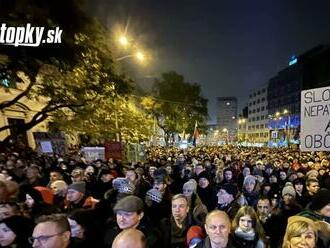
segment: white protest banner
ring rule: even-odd
[[[103,147],[83,147],[81,150],[82,153],[83,151],[84,157],[86,160],[86,161],[90,162],[94,161],[98,159],[104,160],[105,158],[105,148]]]
[[[300,135],[301,145],[300,149],[303,151],[330,151],[330,87],[324,87],[320,88],[301,91],[301,131]]]

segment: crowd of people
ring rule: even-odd
[[[0,247],[25,248],[31,247],[58,248],[72,247],[77,248],[93,247],[138,248],[152,247],[159,248],[185,248],[189,247],[206,248],[280,248],[330,248],[330,153],[318,152],[303,153],[298,150],[288,149],[249,148],[229,146],[222,147],[199,147],[182,150],[177,148],[151,147],[146,151],[147,160],[136,163],[124,163],[110,159],[87,162],[79,152],[71,152],[64,156],[39,154],[27,149],[19,152],[12,150],[0,154]]]

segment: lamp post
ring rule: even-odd
[[[238,121],[239,126],[239,130],[241,134],[243,142],[246,140],[247,130],[247,126],[246,119],[244,118],[240,119]],[[242,130],[244,131],[241,131]]]
[[[228,129],[227,128],[223,128],[222,132],[226,133],[226,143],[227,145],[229,141],[228,137],[229,139],[228,134]]]
[[[289,149],[290,147],[290,131],[291,131],[290,127],[291,123],[289,111],[286,109],[284,109],[283,114],[288,116],[288,120],[286,124],[287,133],[286,137],[287,135],[287,143]]]

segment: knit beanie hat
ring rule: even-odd
[[[161,192],[156,189],[149,189],[151,190],[147,191],[146,196],[146,200],[154,201],[155,202],[160,203],[162,200],[163,194],[162,196]]]
[[[72,189],[74,190],[82,193],[85,194],[86,190],[86,183],[84,182],[76,182],[74,183],[73,183],[68,186],[68,190]]]
[[[161,167],[161,168],[156,169],[153,174],[154,178],[154,183],[158,184],[159,183],[167,183],[168,175],[168,174],[165,168]]]
[[[282,197],[287,194],[288,194],[294,197],[295,199],[296,195],[296,192],[291,182],[287,182],[285,185],[285,186],[282,191]]]
[[[301,184],[301,185],[305,185],[305,180],[302,178],[296,178],[293,182],[294,185]]]
[[[318,171],[313,169],[314,170],[311,170],[306,173],[306,177],[308,178],[312,176],[315,177],[319,176],[318,175]]]
[[[208,173],[205,171],[201,171],[203,172],[199,173],[198,177],[198,181],[202,178],[204,178],[208,180],[209,181],[210,181]]]
[[[119,192],[117,193],[133,194],[135,190],[135,188],[134,184],[130,182],[127,178],[119,177],[113,180],[113,187]]]
[[[315,194],[313,200],[311,201],[310,208],[311,210],[316,211],[322,209],[322,208],[330,203],[330,190],[328,189],[322,188]]]
[[[238,193],[238,190],[236,186],[234,184],[228,183],[226,183],[224,184],[219,188],[225,190],[228,194],[233,195],[233,196],[235,199]]]
[[[250,184],[256,184],[256,178],[255,177],[251,175],[248,175],[244,178],[243,185]]]
[[[197,183],[194,179],[190,179],[190,180],[186,182],[183,186],[183,189],[189,189],[193,191],[194,192],[196,192],[197,187]]]

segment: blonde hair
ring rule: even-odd
[[[311,227],[314,233],[315,237],[315,244],[316,244],[318,237],[317,233],[317,229],[313,221],[305,217],[299,216],[294,216],[289,218],[288,223],[283,241],[282,248],[289,248],[290,246],[290,240],[294,237],[300,236],[303,233],[307,231],[309,227]]]
[[[258,235],[258,238],[264,241],[265,241],[265,237],[263,228],[261,224],[253,207],[249,206],[244,206],[240,208],[234,218],[232,224],[232,231],[235,232],[239,225],[239,221],[242,216],[248,215],[251,217],[252,221],[252,227],[257,235]]]
[[[172,202],[175,200],[180,199],[184,199],[187,203],[189,206],[189,202],[187,197],[183,194],[177,194],[172,197]]]

